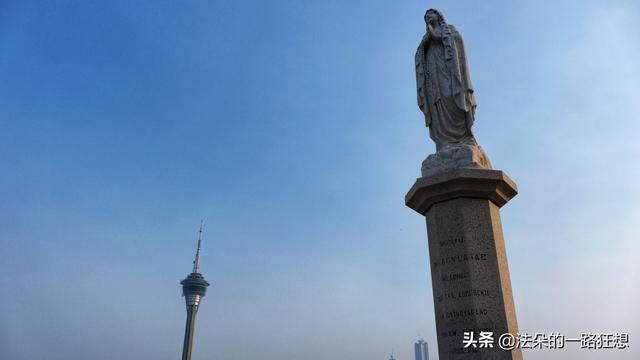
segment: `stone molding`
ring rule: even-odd
[[[461,168],[440,173],[431,176],[418,178],[405,197],[405,204],[424,216],[434,204],[452,199],[463,197],[488,199],[499,207],[504,205],[517,194],[517,186],[502,170],[475,169]]]

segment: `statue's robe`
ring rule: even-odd
[[[417,87],[418,104],[425,116],[425,121],[430,130],[430,136],[436,144],[438,150],[451,144],[476,144],[471,128],[473,124],[476,102],[473,91],[467,59],[462,38],[453,25],[443,24],[428,38],[426,34],[417,50],[415,58]]]

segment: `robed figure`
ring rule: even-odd
[[[469,68],[462,37],[453,25],[447,24],[441,12],[431,8],[425,15],[427,30],[417,50],[415,58],[418,106],[424,115],[431,139],[435,142],[438,158],[431,156],[430,163],[439,162],[438,166],[442,165],[444,156],[448,162],[456,162],[450,168],[470,161],[478,167],[491,168],[483,150],[478,147],[472,131],[476,106],[477,106],[471,81]],[[458,158],[471,156],[471,160]],[[465,148],[461,153],[460,148]]]
[[[425,19],[427,30],[418,48],[415,56],[418,103],[419,107],[425,116],[426,125],[430,128],[430,136],[436,144],[438,150],[450,144],[475,142],[471,129],[474,119],[476,104],[466,55],[462,38],[454,26],[446,23],[442,14],[437,10],[431,9],[426,12]]]

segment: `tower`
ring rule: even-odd
[[[428,348],[428,344],[423,339],[419,339],[415,344],[415,360],[429,360]]]
[[[205,295],[206,290],[209,285],[200,272],[200,265],[199,261],[202,237],[202,221],[200,226],[196,252],[192,273],[187,276],[181,283],[186,304],[187,315],[182,356],[182,360],[191,360],[193,340],[195,328],[195,321],[200,302]]]

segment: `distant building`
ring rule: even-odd
[[[415,360],[429,360],[428,345],[422,338],[415,343]]]

